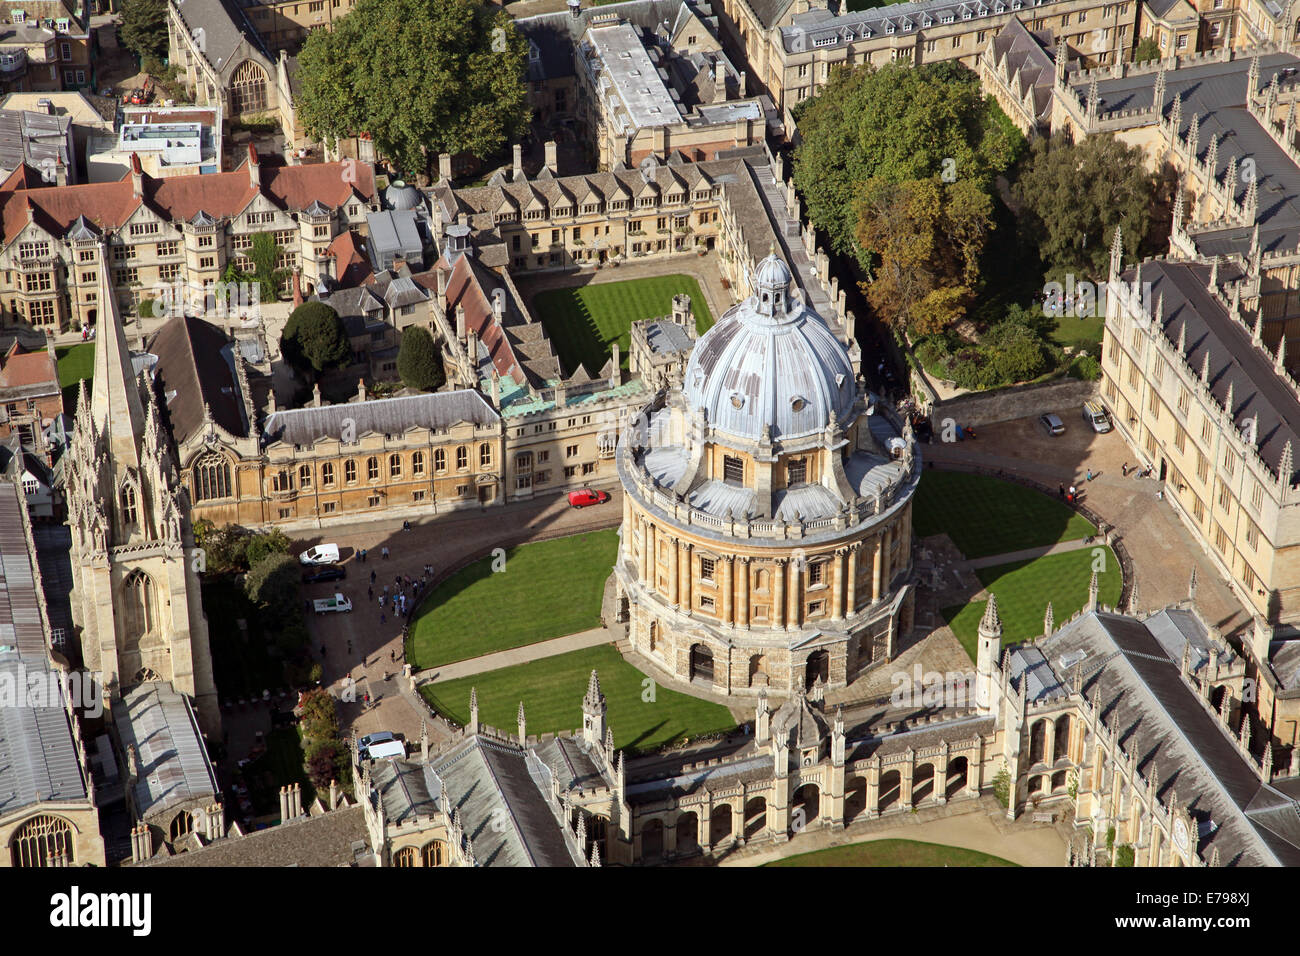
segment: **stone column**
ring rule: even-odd
[[[752,580],[750,565],[751,559],[746,556],[739,557],[740,567],[739,571],[740,585],[738,599],[739,603],[737,611],[737,625],[747,629],[750,624],[750,591]]]
[[[880,793],[879,788],[881,773],[881,757],[875,756],[867,772],[866,792],[865,796],[866,804],[866,815],[868,819],[878,817],[880,813],[879,806]]]
[[[638,524],[640,546],[639,575],[643,584],[648,583],[649,553],[649,523],[643,517]]]
[[[847,560],[847,579],[845,599],[845,616],[852,616],[856,610],[856,594],[857,560],[860,545],[855,544],[849,548]]]
[[[787,561],[780,560],[774,563],[772,570],[772,622],[774,627],[782,627],[785,621],[784,604],[786,568]]]
[[[679,594],[681,607],[689,613],[693,607],[693,577],[694,573],[693,562],[693,545],[688,542],[682,544],[684,551],[684,565],[681,569],[682,577]]]
[[[736,558],[728,555],[722,559],[722,596],[721,623],[734,625],[735,621],[733,616],[734,594],[734,579],[733,566]]]
[[[1045,722],[1044,732],[1045,736],[1044,743],[1044,761],[1047,766],[1052,766],[1055,761],[1055,719],[1048,718]]]
[[[789,581],[787,607],[787,627],[798,627],[801,619],[800,608],[803,572],[797,561],[790,561],[789,566]]]
[[[882,553],[881,560],[882,568],[881,591],[882,596],[887,595],[889,587],[893,574],[893,564],[890,554],[895,537],[895,530],[891,528],[885,531],[882,537]]]
[[[873,604],[881,599],[882,591],[882,579],[885,542],[885,535],[883,531],[874,538],[872,598]]]
[[[841,548],[834,552],[831,564],[831,598],[830,615],[832,620],[841,620],[844,616],[844,578],[843,569],[845,549]]]
[[[669,556],[669,591],[668,598],[671,605],[679,605],[679,556],[680,544],[674,539],[671,544]]]

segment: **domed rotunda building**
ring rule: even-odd
[[[921,471],[909,428],[866,393],[847,350],[818,315],[790,293],[791,272],[774,254],[761,262],[753,279],[754,294],[729,310],[694,346],[681,387],[663,391],[625,432],[617,450],[617,468],[625,492],[620,551],[613,575],[634,649],[678,681],[702,684],[725,695],[788,694],[814,687],[839,688],[896,654],[899,639],[912,625],[910,505]]]

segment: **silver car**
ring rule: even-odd
[[[1039,421],[1040,424],[1049,436],[1058,436],[1064,433],[1065,429],[1063,421],[1054,413],[1047,413],[1040,416]]]

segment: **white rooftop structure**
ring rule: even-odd
[[[678,107],[645,49],[634,27],[627,22],[616,25],[590,28],[587,35],[597,57],[605,68],[600,85],[604,93],[606,81],[611,84],[632,126],[639,128],[671,125],[682,121]]]

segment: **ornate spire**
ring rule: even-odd
[[[1186,354],[1186,337],[1187,323],[1185,321],[1180,324],[1177,346],[1179,355],[1185,358]]]
[[[1219,136],[1217,131],[1212,133],[1206,155],[1207,182],[1213,181],[1217,173]]]
[[[1228,384],[1226,396],[1224,402],[1224,412],[1231,421],[1235,422],[1235,416],[1234,412],[1235,408],[1234,382],[1230,380]]]
[[[1090,122],[1097,120],[1099,105],[1098,82],[1095,75],[1091,81],[1088,89],[1086,105],[1087,115]]]
[[[138,442],[144,431],[144,412],[116,296],[109,278],[107,262],[109,258],[107,244],[100,244],[98,300],[100,304],[100,318],[94,351],[91,412],[96,428],[106,434],[110,452],[117,466],[139,468]]]
[[[1253,327],[1252,334],[1252,343],[1257,346],[1262,346],[1263,318],[1263,311],[1261,308],[1257,313],[1256,320]]]
[[[1224,187],[1226,191],[1229,206],[1235,201],[1235,198],[1238,180],[1238,163],[1236,155],[1230,157],[1224,178]]]
[[[1212,293],[1216,290],[1218,283],[1218,273],[1219,257],[1216,255],[1212,260],[1211,265],[1211,269],[1207,289]]]
[[[584,704],[588,704],[593,706],[598,705],[603,698],[601,690],[597,671],[593,669],[590,674],[588,688],[584,698]]]
[[[1166,87],[1166,72],[1163,64],[1158,70],[1154,85],[1153,94],[1153,108],[1157,114],[1157,118],[1163,119],[1163,114],[1164,98]]]
[[[979,626],[979,632],[981,636],[990,637],[1001,637],[1002,629],[998,612],[995,594],[990,593],[983,617]]]
[[[1185,210],[1185,196],[1183,182],[1180,180],[1177,188],[1173,210],[1173,226],[1176,231],[1182,228]]]
[[[1175,139],[1181,134],[1182,110],[1182,94],[1179,90],[1175,95],[1171,114],[1172,132]]]
[[[1051,636],[1054,632],[1054,611],[1052,602],[1050,600],[1046,606],[1044,622],[1044,636]]]
[[[1285,370],[1286,344],[1285,332],[1279,339],[1275,361],[1275,370],[1280,373]]]
[[[1260,66],[1260,56],[1257,54],[1252,57],[1248,74],[1248,100],[1254,96],[1258,89],[1259,74]]]
[[[1118,275],[1122,268],[1122,260],[1123,252],[1121,228],[1118,224],[1114,231],[1111,249],[1110,271],[1112,279]]]
[[[1197,566],[1193,564],[1190,572],[1188,584],[1188,599],[1194,601],[1197,590]]]
[[[1257,219],[1258,207],[1258,192],[1257,177],[1252,177],[1249,181],[1243,205],[1243,215],[1248,221],[1255,223]],[[1259,247],[1257,234],[1253,237],[1251,250],[1252,256]]]
[[[1187,140],[1189,155],[1191,159],[1197,158],[1199,143],[1199,114],[1194,112],[1192,118],[1187,136]]]
[[[1200,376],[1202,383],[1209,385],[1211,370],[1210,361],[1210,350],[1207,345],[1203,354],[1203,359],[1201,372]]]
[[[1279,481],[1284,489],[1288,488],[1292,481],[1294,474],[1293,451],[1291,443],[1288,439],[1284,444],[1280,457],[1279,464]]]
[[[1094,570],[1091,575],[1089,587],[1088,610],[1096,611],[1098,607],[1099,587],[1099,580],[1098,573]]]

